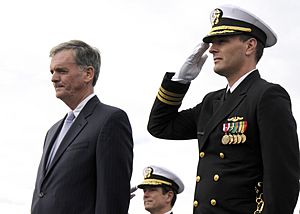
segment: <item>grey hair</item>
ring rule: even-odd
[[[95,86],[99,76],[101,63],[101,58],[99,50],[97,48],[93,47],[82,41],[78,40],[71,40],[67,42],[64,42],[54,47],[50,50],[50,55],[48,56],[52,57],[58,53],[64,50],[74,50],[74,55],[75,61],[77,65],[83,68],[88,66],[92,66],[95,69],[93,81],[93,86]]]

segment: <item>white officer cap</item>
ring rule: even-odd
[[[277,43],[277,37],[274,31],[265,23],[261,19],[249,12],[241,8],[231,5],[224,5],[217,8],[211,12],[211,16],[210,21],[211,19],[212,28],[208,35],[203,38],[203,42],[210,43],[213,37],[230,35],[245,34],[251,35],[263,43],[265,47],[270,47]]]
[[[184,185],[180,178],[177,175],[170,171],[162,167],[155,166],[151,165],[153,166],[149,166],[144,169],[144,179],[142,183],[138,185],[138,188],[142,189],[148,186],[168,186],[172,188],[177,194],[181,193],[184,189]]]

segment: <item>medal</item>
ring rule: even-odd
[[[237,144],[240,144],[242,142],[242,138],[240,134],[237,134]]]
[[[230,139],[228,135],[227,134],[229,127],[229,123],[224,123],[223,126],[223,130],[225,134],[223,135],[225,136],[223,136],[221,141],[223,145],[227,145],[229,143]]]
[[[229,135],[229,144],[232,144],[233,142],[233,135],[229,134],[228,137]]]
[[[235,133],[233,136],[233,144],[236,144],[237,142],[237,135]]]
[[[242,135],[241,133],[242,141],[240,142],[244,143],[246,140],[246,135],[243,133],[246,131],[247,127],[247,121],[243,121],[243,127],[241,131]]]
[[[222,138],[222,143],[223,145],[227,145],[228,144],[230,139],[228,135],[226,133]]]
[[[241,135],[242,139],[242,143],[244,143],[246,140],[246,136],[243,134]]]
[[[221,141],[223,145],[232,144],[236,144],[245,143],[247,138],[245,134],[244,134],[247,128],[247,121],[240,121],[244,119],[243,117],[233,117],[226,120],[229,122],[223,124],[223,130],[224,134],[221,140]]]

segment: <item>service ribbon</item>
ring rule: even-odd
[[[237,131],[237,133],[241,133],[241,131],[243,127],[243,122],[241,121],[239,122],[237,122],[237,128],[238,126]]]
[[[237,131],[237,125],[239,124],[235,123],[232,123],[233,129],[232,127],[232,132],[230,133],[236,133]]]
[[[247,121],[243,121],[243,128],[241,129],[241,133],[244,133],[246,131],[247,127]]]
[[[231,133],[233,133],[233,130],[235,127],[234,123],[229,123],[229,128],[228,132]]]
[[[223,130],[226,134],[228,132],[229,128],[229,123],[224,123],[223,126]]]

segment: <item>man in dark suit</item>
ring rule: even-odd
[[[211,17],[212,28],[208,35],[204,37],[203,42],[188,59],[177,73],[167,73],[164,78],[151,111],[148,126],[149,131],[154,137],[177,140],[198,139],[199,154],[194,201],[194,214],[260,214],[292,214],[296,204],[299,192],[299,177],[300,173],[299,158],[299,146],[295,120],[292,114],[290,96],[280,85],[270,83],[262,79],[256,66],[263,53],[264,48],[272,46],[276,43],[277,39],[275,34],[262,20],[243,9],[228,5],[219,7],[212,12]],[[197,77],[207,56],[204,52],[208,49],[213,56],[215,73],[225,77],[229,83],[226,88],[207,94],[197,106],[186,110],[179,110],[184,96],[188,89],[191,81]]]
[[[99,76],[101,60],[99,51],[85,43],[77,40],[73,40],[58,45],[51,50],[50,54],[51,60],[50,71],[52,75],[52,80],[56,93],[56,97],[62,100],[71,110],[65,118],[59,121],[50,128],[46,136],[41,160],[38,171],[31,209],[31,214],[90,214],[94,213],[105,214],[127,214],[130,200],[130,181],[132,172],[133,150],[133,144],[131,127],[127,115],[123,110],[101,103],[94,93],[94,87]],[[65,123],[71,123],[69,130],[65,134]]]
[[[181,193],[184,189],[184,185],[180,178],[175,174],[169,170],[165,168],[156,166],[149,166],[144,169],[144,179],[142,183],[137,186],[138,188],[143,189],[144,193],[144,206],[147,211],[152,214],[173,214],[172,209],[175,203],[177,198],[177,194]]]

